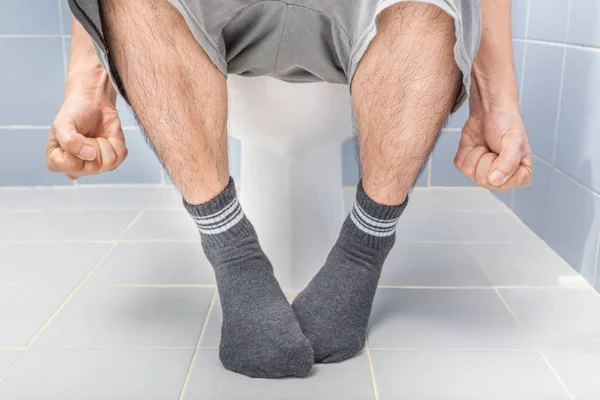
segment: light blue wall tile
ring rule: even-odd
[[[46,129],[25,130],[20,129],[12,130],[10,129],[6,130],[2,129],[0,132],[0,186],[39,186],[72,185],[72,181],[63,174],[48,172],[46,165],[46,151],[48,132]]]
[[[161,167],[159,162],[154,154],[145,141],[141,133],[138,129],[126,129],[125,134],[126,142],[129,153],[127,159],[114,171],[108,172],[98,175],[81,178],[79,182],[85,184],[95,183],[112,184],[143,183],[161,183]]]
[[[528,0],[512,0],[512,33],[513,37],[524,38],[526,37],[527,11]]]
[[[525,49],[525,43],[523,42],[513,40],[513,46],[514,66],[516,79],[518,88],[521,88],[522,77],[523,69],[523,64]]]
[[[428,160],[427,162],[426,160],[425,165],[417,179],[415,183],[416,188],[417,187],[424,187],[428,186]]]
[[[545,240],[547,224],[549,217],[548,213],[550,189],[550,181],[552,169],[549,165],[535,158],[533,160],[533,170],[534,177],[531,186],[521,189],[515,189],[514,198],[513,211],[540,237]]]
[[[241,175],[241,142],[237,139],[229,136],[229,141],[228,145],[229,151],[229,161],[230,175],[235,179],[239,179]]]
[[[570,17],[569,32],[567,41],[572,44],[584,45],[600,47],[600,0],[572,0]]]
[[[600,191],[600,83],[600,52],[595,52],[576,49],[568,49],[565,69],[562,100],[557,143],[555,164],[559,168],[573,176],[580,181],[596,190]]]
[[[2,59],[0,67],[0,125],[50,125],[62,101],[64,82],[64,76],[61,38],[0,38],[0,52]]]
[[[587,279],[591,282],[596,262],[596,254],[599,237],[600,223],[600,197],[563,174],[554,170],[551,172],[550,185],[548,223],[546,240],[551,247]]]
[[[570,0],[551,0],[551,3],[547,0],[531,0],[528,37],[532,39],[544,40],[558,42],[565,42],[567,34],[568,12]]]
[[[564,47],[560,46],[532,43],[528,44],[524,86],[521,104],[522,115],[529,137],[533,152],[551,163],[553,156],[557,116],[559,105],[560,86],[563,62]]]
[[[343,175],[342,177],[343,185],[352,186],[357,185],[360,178],[360,174],[359,159],[356,138],[350,138],[345,141],[342,146],[342,161]]]
[[[469,116],[469,108],[468,101],[466,101],[457,112],[451,115],[450,116],[445,127],[449,129],[462,129]]]
[[[69,8],[67,0],[61,0],[61,5],[63,24],[63,33],[66,34],[71,34],[72,32],[72,14]]]
[[[454,165],[453,161],[457,151],[461,133],[454,131],[443,131],[434,150],[432,155],[431,172],[431,182],[432,186],[475,186],[475,183],[463,175]]]
[[[54,0],[0,0],[0,34],[60,34],[60,30],[58,6],[58,2]]]
[[[116,104],[122,126],[127,128],[132,127],[137,127],[138,125],[136,120],[132,109],[120,95],[118,95],[117,102]]]
[[[445,127],[447,129],[462,129],[469,116],[469,106],[467,100],[458,111],[450,116]],[[525,44],[519,41],[513,41],[514,66],[518,88],[520,88],[521,84],[523,59]]]

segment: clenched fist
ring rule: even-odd
[[[506,107],[484,110],[477,84],[474,80],[470,101],[470,116],[462,130],[462,135],[457,154],[454,160],[456,167],[472,180],[482,187],[503,192],[513,188],[519,188],[529,186],[532,180],[532,155],[526,131],[517,105],[513,104]]]
[[[113,170],[123,162],[127,155],[125,140],[114,101],[106,98],[91,98],[83,96],[73,95],[65,99],[51,127],[46,155],[48,170],[56,172],[64,172],[70,179],[76,179],[88,175],[94,175]]]

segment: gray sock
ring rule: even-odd
[[[362,187],[362,182],[359,184],[354,208],[344,223],[338,240],[331,251],[323,267],[304,290],[298,295],[292,305],[304,333],[308,338],[313,348],[316,362],[338,362],[351,357],[361,349],[364,343],[372,304],[383,264],[395,241],[395,230],[397,222],[408,201],[399,206],[385,206],[376,203],[367,196]]]
[[[274,276],[271,264],[261,249],[255,230],[244,214],[238,201],[232,179],[222,193],[207,203],[196,206],[183,203],[198,226],[204,251],[214,269],[223,312],[222,336],[220,346],[220,359],[227,369],[252,377],[275,378],[290,376],[306,376],[312,367],[314,356],[309,342],[303,334],[291,307]]]

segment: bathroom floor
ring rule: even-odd
[[[384,269],[373,311],[367,346],[358,356],[341,364],[317,365],[306,379],[264,380],[251,379],[223,370],[218,359],[220,312],[211,269],[200,252],[199,237],[173,189],[166,187],[81,187],[66,189],[0,189],[0,400],[65,400],[128,399],[161,400],[306,399],[383,400],[402,399],[566,399],[589,400],[600,398],[600,296],[590,286],[489,192],[477,189],[416,189],[399,226],[396,244]]]

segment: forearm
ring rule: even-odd
[[[482,28],[481,44],[473,65],[473,77],[475,81],[474,89],[480,92],[482,111],[488,111],[495,108],[518,108],[518,91],[514,69],[511,26],[511,0],[481,0]]]
[[[114,103],[116,100],[116,92],[112,85],[108,75],[98,60],[91,40],[80,23],[73,18],[73,20],[70,61],[65,89],[65,97],[75,94],[85,96],[94,99],[100,97],[107,98]]]

